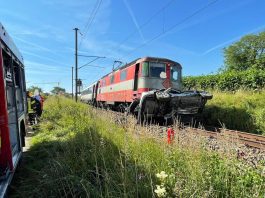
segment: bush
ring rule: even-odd
[[[252,69],[248,70],[239,72],[235,71],[224,72],[219,74],[213,75],[197,76],[191,77],[191,76],[183,78],[183,85],[185,89],[197,89],[210,90],[233,91],[241,89],[254,90],[260,89],[258,90],[260,90],[265,88],[265,71],[263,70],[259,70]]]

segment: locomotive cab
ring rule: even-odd
[[[181,90],[181,65],[175,62],[161,61],[155,61],[151,59],[150,61],[146,61],[142,62],[141,67],[141,76],[139,80],[140,81],[139,85],[142,86],[139,88],[148,88],[149,91],[153,90],[162,89],[166,89],[170,87],[171,87],[177,90]]]

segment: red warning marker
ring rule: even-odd
[[[172,87],[172,84],[170,80],[168,79],[167,79],[161,84],[166,88]]]
[[[168,128],[167,131],[167,138],[168,136],[167,141],[168,139],[168,144],[171,144],[173,142],[174,138],[174,130],[172,128]]]

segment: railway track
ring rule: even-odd
[[[265,136],[254,134],[243,132],[235,130],[232,130],[221,128],[212,127],[206,126],[205,129],[196,128],[190,127],[186,127],[188,128],[192,131],[196,132],[203,136],[206,136],[218,139],[226,139],[227,141],[234,142],[238,142],[245,145],[245,146],[259,149],[264,150],[265,150]]]
[[[179,128],[186,129],[190,132],[192,132],[204,137],[214,138],[218,140],[223,140],[228,141],[231,143],[239,143],[245,145],[246,147],[258,149],[265,151],[265,136],[254,134],[249,133],[240,131],[227,129],[223,128],[219,128],[211,126],[204,126],[203,128],[199,128],[188,126],[184,126]],[[118,117],[122,118],[126,117],[124,113],[123,113],[112,111],[112,113],[116,115]],[[166,134],[166,126],[160,126],[164,128],[163,130]],[[122,123],[120,120],[118,123]]]
[[[105,114],[105,116],[113,122],[125,128],[132,127],[133,124],[136,127],[132,130],[137,130],[137,134],[143,133],[168,141],[168,136],[167,131],[168,127],[172,127],[175,131],[172,141],[172,143],[174,142],[180,146],[196,148],[203,146],[207,149],[213,150],[229,157],[233,157],[243,161],[247,164],[253,167],[264,166],[265,156],[265,136],[257,135],[239,131],[207,126],[204,128],[197,128],[183,125],[183,123],[168,126],[155,124],[150,124],[143,126],[137,125],[137,119],[133,116],[127,116],[126,114],[118,112],[99,109],[94,108],[96,112],[100,114]]]

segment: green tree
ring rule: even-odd
[[[240,41],[236,42],[228,47],[224,49],[225,63],[225,69],[228,71],[234,70],[237,71],[243,71],[251,68],[256,69],[260,69],[265,70],[265,31],[256,35],[252,34],[253,35],[247,35],[241,38]]]
[[[63,88],[57,86],[52,89],[54,90],[51,90],[51,93],[54,94],[65,94],[66,90]]]
[[[27,91],[31,92],[33,94],[36,89],[39,90],[40,93],[44,93],[43,92],[42,88],[41,88],[37,86],[32,85],[32,86],[27,89]]]

